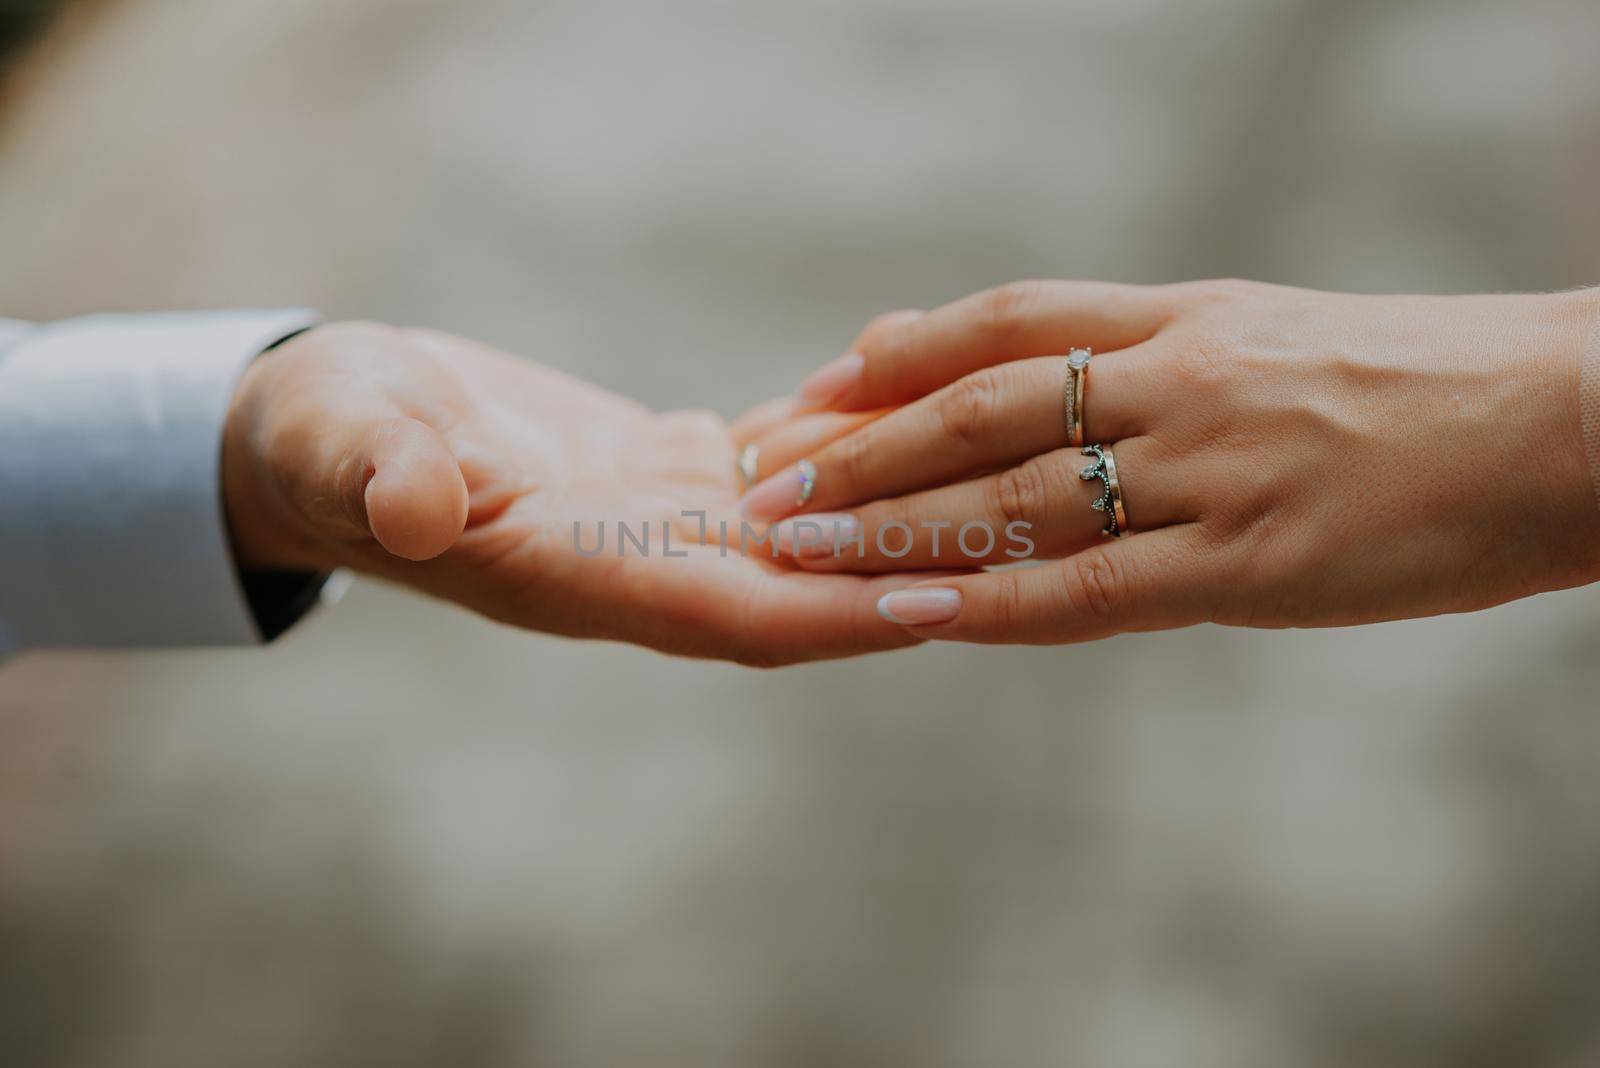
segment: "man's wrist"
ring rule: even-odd
[[[240,378],[228,411],[222,443],[222,495],[235,563],[242,572],[328,572],[339,566],[328,546],[321,544],[307,525],[297,519],[282,490],[291,473],[275,470],[269,459],[268,441],[264,440],[276,395],[285,387],[275,353],[268,351],[253,361]]]
[[[0,540],[8,565],[0,590],[12,643],[19,646],[215,644],[256,641],[261,635],[244,601],[223,515],[219,445],[239,379],[265,347],[316,320],[305,309],[241,309],[83,317],[39,326],[9,344],[0,370]]]

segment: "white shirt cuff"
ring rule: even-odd
[[[220,452],[225,420],[241,371],[262,350],[317,321],[308,309],[195,312],[85,317],[31,327],[0,319],[0,650],[45,646],[148,646],[242,644],[262,640],[231,557],[221,497]]]

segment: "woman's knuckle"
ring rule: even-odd
[[[1229,303],[1249,295],[1260,284],[1237,278],[1204,279],[1178,283],[1171,287],[1179,296],[1191,302],[1204,305]]]
[[[1066,593],[1075,611],[1091,618],[1104,622],[1114,620],[1120,611],[1124,599],[1125,579],[1118,564],[1104,551],[1090,550],[1071,558],[1070,578]]]
[[[1209,388],[1225,385],[1229,377],[1238,365],[1238,345],[1229,336],[1218,331],[1201,329],[1190,332],[1174,346],[1172,358],[1174,372],[1188,388]]]
[[[1024,613],[1023,592],[1015,572],[1000,572],[995,574],[996,582],[990,607],[993,627],[1000,633],[1015,633],[1021,630]]]
[[[1210,548],[1216,552],[1235,552],[1251,555],[1258,553],[1271,546],[1275,530],[1283,520],[1282,511],[1261,487],[1240,485],[1215,496],[1212,509],[1201,526],[1210,539]]]
[[[980,295],[978,306],[980,315],[979,324],[985,332],[1002,337],[1015,333],[1031,316],[1039,303],[1043,288],[1042,283],[1035,281],[1018,281],[1005,284],[986,291]]]
[[[863,329],[860,336],[864,339],[870,339],[882,335],[891,328],[897,320],[895,312],[885,312],[872,317]]]
[[[837,479],[847,486],[860,486],[870,479],[874,454],[873,435],[870,428],[844,437],[829,449],[828,464],[830,480]]]
[[[997,475],[993,483],[993,512],[1007,525],[1019,522],[1034,524],[1040,520],[1048,492],[1044,470],[1036,457]]]
[[[904,311],[892,311],[877,315],[870,320],[861,335],[864,343],[887,338],[903,330],[920,315]]]
[[[916,349],[916,336],[915,325],[918,317],[897,313],[886,313],[873,318],[856,341],[856,348],[866,359],[870,369],[875,362],[885,362],[892,366],[899,365],[914,357]]]
[[[992,369],[983,369],[962,379],[946,390],[939,401],[938,412],[941,428],[947,437],[967,445],[975,445],[982,441],[992,429],[1000,393],[998,377]]]

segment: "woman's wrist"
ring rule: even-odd
[[[1548,347],[1531,387],[1548,398],[1549,428],[1538,433],[1528,446],[1543,455],[1552,491],[1546,525],[1554,548],[1555,586],[1600,582],[1600,289],[1587,289],[1553,295],[1554,314],[1544,332]]]
[[[1470,394],[1436,398],[1463,413],[1477,408],[1476,423],[1465,428],[1491,459],[1471,493],[1481,499],[1478,507],[1463,499],[1437,518],[1453,524],[1472,514],[1498,516],[1492,522],[1515,552],[1504,561],[1515,581],[1530,593],[1600,582],[1600,510],[1580,410],[1582,366],[1600,315],[1600,289],[1539,295],[1449,298],[1444,306],[1453,322],[1439,324],[1440,338],[1455,334],[1458,348],[1442,350],[1456,360],[1480,363],[1489,373],[1476,404]],[[1441,446],[1440,464],[1474,443],[1440,424],[1454,444]],[[1461,300],[1459,316],[1450,307]]]
[[[1579,359],[1580,365],[1578,376],[1578,416],[1584,451],[1595,496],[1595,507],[1600,511],[1600,288],[1591,288],[1573,295],[1588,312],[1588,326]]]

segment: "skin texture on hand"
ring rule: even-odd
[[[1584,354],[1580,376],[1580,391],[1579,398],[1581,427],[1595,492],[1596,505],[1600,508],[1600,321],[1597,321],[1592,331]]]
[[[230,411],[223,449],[224,497],[236,558],[244,569],[361,570],[450,600],[505,623],[567,635],[623,640],[670,652],[764,666],[903,646],[919,640],[878,616],[873,606],[886,590],[910,584],[912,576],[808,575],[753,549],[747,557],[738,553],[734,446],[721,419],[706,411],[661,414],[555,371],[446,334],[344,322],[314,329],[265,354],[246,371]],[[714,545],[696,544],[700,521],[681,517],[683,511],[706,511],[713,535],[719,518],[731,521],[734,546],[725,555]],[[614,524],[621,519],[636,532],[648,520],[655,539],[648,557],[631,546],[619,555]],[[604,552],[589,557],[577,551],[573,523],[582,523],[584,549],[592,551],[600,521],[610,527]],[[662,523],[672,527],[672,557],[662,554]]]
[[[761,445],[763,477],[783,479],[782,467],[807,457],[818,471],[808,511],[848,515],[868,534],[892,519],[1030,523],[1046,565],[918,584],[959,596],[888,599],[884,609],[921,637],[1049,644],[1208,621],[1266,627],[1345,625],[1482,608],[1522,596],[1600,580],[1600,515],[1585,457],[1578,407],[1580,358],[1596,318],[1596,294],[1442,297],[1345,295],[1231,281],[1147,287],[1061,282],[1015,283],[927,313],[895,313],[873,322],[851,349],[860,359],[822,372],[824,401],[761,408],[736,424],[740,435]],[[1066,445],[1062,404],[1066,351],[1092,345],[1085,416],[1089,440],[1114,445],[1132,535],[1115,541],[1098,536],[1103,517],[1087,507],[1100,488],[1077,478],[1090,460]],[[848,552],[797,558],[812,571],[884,571],[951,564],[919,552],[897,559]],[[767,519],[797,511],[771,510],[760,486],[746,500]]]

